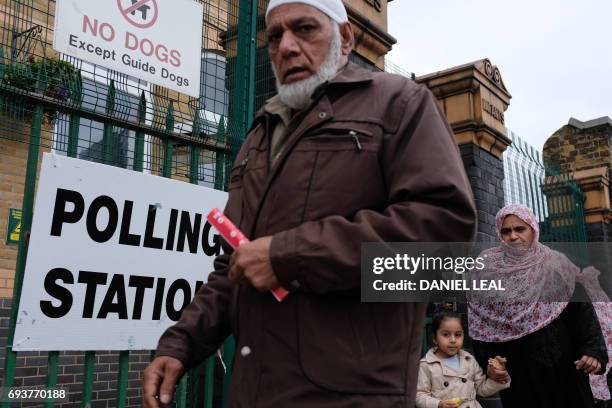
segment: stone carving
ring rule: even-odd
[[[478,64],[481,71],[496,84],[501,88],[507,91],[507,90],[504,84],[499,70],[496,66],[491,63],[489,59],[483,59],[480,64]]]
[[[367,4],[374,8],[376,11],[381,12],[382,10],[382,4],[381,0],[364,0]]]

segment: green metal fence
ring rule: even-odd
[[[106,406],[140,406],[139,373],[151,358],[151,352],[103,352],[72,353],[59,350],[46,353],[18,353],[13,351],[14,332],[24,273],[40,155],[47,151],[220,189],[226,186],[228,169],[243,139],[253,115],[255,92],[256,62],[265,50],[262,37],[256,41],[258,25],[257,17],[266,5],[249,0],[199,1],[204,7],[200,98],[193,98],[66,55],[56,53],[52,48],[55,1],[29,0],[0,0],[0,152],[0,160],[15,167],[7,188],[20,191],[7,193],[7,205],[22,208],[21,235],[16,255],[15,274],[2,386],[33,385],[68,387],[71,403],[66,406]],[[176,393],[176,407],[225,405],[234,347],[230,338],[223,347],[223,362],[214,356],[184,377]]]
[[[588,239],[584,205],[585,196],[579,182],[574,179],[572,172],[562,170],[553,163],[547,163],[544,181],[541,187],[546,198],[547,210],[547,215],[540,225],[540,240],[544,242],[556,243],[555,248],[562,251],[575,264],[581,267],[591,266],[591,259],[587,245]],[[568,246],[562,243],[573,243]],[[576,245],[576,243],[583,243],[583,245]]]
[[[571,172],[564,172],[552,164],[548,163],[546,167],[546,175],[543,183],[541,187],[542,191],[546,198],[548,214],[544,221],[541,224],[541,235],[540,240],[548,242],[588,242],[587,235],[584,205],[585,196],[579,182],[574,179]]]

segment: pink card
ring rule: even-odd
[[[224,215],[219,209],[215,208],[208,214],[207,219],[218,231],[222,237],[226,240],[231,247],[235,249],[241,245],[249,242],[245,235],[226,217]],[[271,292],[278,302],[282,302],[290,292],[279,286],[278,288],[272,289]]]

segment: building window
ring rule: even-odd
[[[134,159],[135,132],[124,128],[113,126],[110,147],[106,162],[103,156],[103,146],[104,124],[90,119],[81,118],[79,126],[77,150],[76,158],[97,162],[101,162],[123,168],[133,169]],[[82,81],[82,108],[102,114],[106,113],[106,102],[108,95],[109,85],[94,80],[99,78],[90,78],[83,76]],[[121,89],[126,87],[117,86],[115,93],[115,105],[113,115],[123,120],[137,122],[139,95],[134,95]],[[68,150],[70,116],[65,114],[59,114],[55,125],[53,147],[54,153],[66,155]]]
[[[228,91],[226,88],[226,61],[225,57],[214,52],[205,51],[202,56],[200,94],[201,109],[226,117],[228,113]]]

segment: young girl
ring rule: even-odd
[[[504,378],[504,383],[494,381],[485,375],[473,356],[462,349],[464,338],[464,333],[459,315],[447,312],[443,312],[435,315],[432,321],[432,331],[434,347],[430,349],[421,361],[417,387],[416,408],[482,408],[476,400],[476,394],[486,397],[510,386],[510,379],[505,368],[505,359],[499,356],[488,361],[497,378]]]

